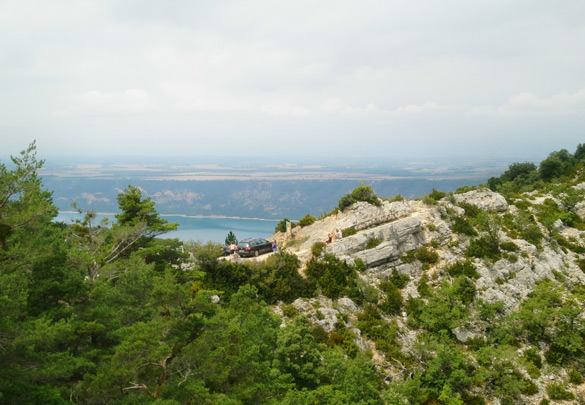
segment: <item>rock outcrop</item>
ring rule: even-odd
[[[482,188],[477,190],[470,191],[466,193],[453,195],[457,204],[462,202],[474,205],[483,210],[491,210],[499,212],[504,212],[509,208],[505,198],[500,194],[494,192],[489,189]]]
[[[585,260],[581,257],[585,247],[585,231],[568,226],[559,219],[553,226],[544,227],[540,222],[539,204],[562,204],[553,195],[527,194],[523,203],[509,206],[504,196],[487,189],[480,189],[443,198],[435,205],[428,205],[421,201],[383,202],[380,208],[364,202],[356,203],[347,210],[320,220],[309,226],[294,229],[293,235],[276,235],[283,243],[293,241],[291,250],[305,263],[312,257],[311,247],[317,242],[324,242],[328,234],[337,229],[353,228],[357,233],[342,238],[326,246],[322,254],[331,254],[352,265],[360,261],[366,266],[359,273],[360,283],[370,289],[369,302],[378,302],[380,308],[389,295],[382,285],[393,277],[407,276],[405,284],[397,287],[404,302],[411,297],[426,306],[442,294],[451,294],[458,276],[449,273],[455,263],[470,262],[477,274],[466,276],[466,282],[473,285],[473,304],[464,307],[471,313],[462,323],[450,325],[449,331],[458,342],[468,344],[480,339],[485,335],[487,328],[473,312],[478,308],[469,309],[481,299],[485,304],[494,304],[506,314],[517,311],[538,284],[545,279],[554,280],[566,286],[585,285]],[[368,332],[357,329],[365,308],[365,302],[354,301],[346,297],[335,300],[321,298],[297,299],[293,304],[297,311],[328,332],[335,330],[341,324],[355,336],[354,342],[360,349],[372,352],[372,358],[382,372],[391,376],[400,374],[400,368],[376,351],[376,343],[368,339]],[[409,326],[410,317],[402,306],[400,313],[381,315],[399,329],[398,337],[402,350],[412,355],[420,328]],[[465,203],[496,213],[491,216],[498,229],[490,235],[461,205]],[[470,247],[477,246],[482,237],[496,239],[498,253],[493,256],[484,256],[473,253]],[[477,235],[471,236],[464,231],[454,232],[454,224],[464,219]],[[522,238],[523,226],[532,227],[532,243]],[[438,258],[425,262],[419,252],[437,254]],[[546,391],[545,376],[539,380],[533,377],[541,392]],[[575,205],[575,212],[582,217],[585,210],[585,202]],[[422,293],[425,283],[433,292]]]

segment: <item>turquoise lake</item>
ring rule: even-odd
[[[223,244],[228,232],[231,231],[235,234],[238,240],[255,237],[268,238],[274,234],[274,229],[278,221],[274,220],[260,220],[256,219],[193,217],[187,217],[175,215],[169,216],[161,215],[161,217],[167,219],[169,223],[178,222],[179,224],[178,230],[161,236],[164,238],[177,238],[185,242],[190,241],[198,241],[204,243],[210,241]],[[54,220],[70,224],[74,219],[81,218],[81,215],[76,213],[65,213],[61,212]],[[112,222],[114,219],[113,215],[97,215],[97,223],[104,218],[109,218]]]

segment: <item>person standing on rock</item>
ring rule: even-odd
[[[342,231],[338,228],[337,228],[335,233],[336,235],[336,239],[341,239],[342,237]]]

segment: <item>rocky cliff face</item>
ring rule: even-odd
[[[421,298],[421,283],[437,289],[449,276],[448,267],[466,260],[472,263],[477,272],[475,279],[475,302],[482,301],[489,304],[503,303],[503,313],[510,313],[518,309],[540,281],[547,279],[566,285],[585,285],[585,275],[579,264],[581,248],[569,249],[559,245],[559,240],[572,241],[570,246],[584,246],[585,232],[559,223],[547,227],[535,216],[544,200],[556,200],[551,196],[522,196],[521,209],[507,202],[503,196],[484,188],[444,198],[432,206],[421,201],[383,202],[380,208],[363,202],[357,203],[344,212],[320,220],[309,226],[293,229],[293,235],[278,234],[274,236],[280,244],[289,246],[288,251],[293,252],[305,263],[312,257],[311,248],[315,243],[326,241],[328,233],[338,229],[354,228],[358,233],[342,238],[326,246],[322,254],[332,254],[348,263],[362,262],[366,269],[358,275],[364,283],[377,289],[380,297],[385,295],[379,287],[395,273],[408,276],[408,282],[401,290],[402,298]],[[396,362],[390,365],[387,358],[378,352],[357,326],[356,315],[360,310],[359,305],[347,297],[334,300],[321,297],[309,299],[298,299],[293,304],[296,309],[330,333],[341,318],[355,335],[354,343],[362,349],[373,351],[373,359],[385,370],[396,368]],[[457,230],[456,223],[467,214],[464,207],[472,205],[482,212],[489,212],[490,219],[496,226],[475,229],[466,234]],[[399,327],[400,346],[407,352],[412,348],[420,332],[407,327],[408,317],[403,310],[398,316],[390,317]],[[484,334],[486,326],[472,320],[451,329],[453,336],[462,343]],[[469,246],[482,238],[495,240],[500,253],[493,257],[473,257]],[[534,381],[540,390],[538,396],[519,397],[518,402],[530,403],[543,396],[547,378],[559,378],[552,369],[548,375]],[[421,249],[438,254],[438,259],[428,263],[417,259],[415,253]],[[521,230],[528,227],[533,233],[543,236],[528,242]],[[377,245],[368,249],[368,241],[377,240]],[[582,203],[576,208],[583,210]]]

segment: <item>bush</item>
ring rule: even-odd
[[[469,236],[477,236],[477,232],[473,227],[464,217],[458,216],[454,216],[452,219],[452,228],[453,232]]]
[[[570,392],[565,389],[564,385],[557,383],[552,383],[547,386],[546,389],[548,395],[550,399],[555,400],[571,400],[575,399],[574,395]]]
[[[278,232],[286,232],[286,226],[287,222],[291,222],[293,228],[295,225],[287,218],[285,218],[280,221],[277,224],[275,228],[275,233]]]
[[[466,260],[461,262],[457,262],[449,266],[445,267],[445,271],[446,270],[450,276],[455,277],[462,275],[464,275],[468,277],[477,279],[480,278],[480,274],[478,273],[475,265],[469,260]]]
[[[475,186],[469,187],[471,186],[462,185],[464,186],[461,186],[455,190],[455,194],[462,194],[476,189],[476,187]]]
[[[299,313],[299,311],[291,304],[284,304],[286,305],[282,305],[281,310],[282,308],[283,315],[289,318],[293,318],[297,316]]]
[[[438,262],[439,260],[439,255],[437,252],[430,250],[425,247],[421,247],[415,252],[414,257],[415,259],[421,261],[419,262],[430,264],[434,264]]]
[[[376,247],[382,243],[382,241],[374,237],[373,237],[369,239],[366,244],[365,249],[371,249]]]
[[[576,370],[572,369],[573,370],[569,370],[568,374],[570,383],[578,385],[582,384],[584,380],[582,374],[580,373]]]
[[[326,246],[327,245],[323,242],[315,242],[311,248],[311,250],[313,257],[317,257],[321,255]]]
[[[308,262],[305,272],[307,276],[307,280],[316,282],[321,289],[323,294],[329,298],[336,299],[349,293],[353,289],[355,289],[357,275],[355,267],[350,265],[331,254],[325,254],[324,258],[320,260],[313,258]]]
[[[519,249],[518,245],[511,241],[506,241],[508,242],[503,242],[500,244],[500,248],[503,250],[508,251],[512,251],[514,252],[519,250]]]
[[[391,282],[380,282],[380,288],[386,295],[386,300],[380,304],[380,308],[386,313],[391,314],[398,314],[403,304],[403,298],[401,293],[399,289]]]
[[[466,250],[465,254],[469,257],[485,258],[489,258],[495,260],[500,257],[500,253],[498,245],[494,245],[489,237],[483,236],[479,238],[471,240],[470,244]]]
[[[392,202],[403,201],[404,199],[404,197],[400,194],[395,195],[395,196],[388,199],[387,200],[388,202]]]
[[[428,283],[429,279],[427,275],[425,274],[420,278],[419,282],[417,286],[417,290],[419,293],[421,297],[430,297],[432,294],[432,289],[430,285]]]
[[[532,395],[537,394],[539,390],[536,384],[532,381],[528,379],[523,379],[520,388],[522,394],[527,395]]]
[[[437,203],[437,201],[429,196],[428,195],[424,195],[423,197],[422,195],[421,201],[427,205],[436,205]]]
[[[446,193],[441,191],[439,191],[433,188],[432,191],[428,196],[436,201],[438,201],[445,197],[446,195]]]
[[[358,232],[357,231],[354,226],[349,227],[344,229],[342,229],[342,233],[343,237],[347,237],[353,235],[354,235]]]
[[[375,287],[368,283],[358,278],[356,284],[356,289],[360,292],[362,300],[369,303],[378,304],[378,291]]]
[[[354,266],[357,271],[364,272],[367,268],[365,264],[361,258],[356,258],[354,261]]]
[[[474,205],[469,203],[463,202],[459,202],[458,206],[464,209],[465,213],[464,215],[470,218],[474,218],[476,217],[482,212],[481,209]]]
[[[359,201],[363,201],[371,204],[376,206],[380,206],[381,202],[374,192],[371,186],[361,185],[354,189],[351,193],[344,196],[339,200],[339,209],[342,211]]]
[[[581,271],[585,273],[585,259],[579,259],[577,262],[578,265],[581,270]]]
[[[474,282],[469,278],[465,276],[458,276],[454,281],[450,290],[449,295],[460,301],[465,305],[468,305],[472,303],[475,297],[476,293],[476,288]]]
[[[316,220],[316,218],[308,214],[307,215],[300,219],[297,224],[298,226],[303,227],[313,224]]]
[[[312,328],[312,335],[315,342],[320,343],[326,343],[329,339],[329,335],[321,325],[314,325]]]
[[[391,275],[388,280],[389,281],[393,284],[399,289],[403,289],[407,284],[410,280],[410,277],[406,274],[399,274],[395,267],[394,269],[393,267]]]

